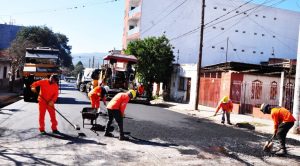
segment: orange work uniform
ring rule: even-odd
[[[35,82],[30,86],[33,88],[40,87],[39,98],[38,96],[39,112],[39,129],[40,131],[44,131],[45,129],[45,116],[46,110],[48,110],[50,117],[52,125],[51,124],[52,131],[57,130],[57,126],[58,124],[56,118],[55,109],[53,104],[53,106],[49,106],[48,104],[51,100],[54,104],[55,103],[58,97],[58,86],[56,83],[50,84],[50,80],[48,79],[43,79],[45,80],[40,80]]]
[[[271,116],[273,120],[274,124],[274,129],[277,130],[279,125],[279,124],[288,122],[292,122],[296,121],[292,114],[286,109],[282,107],[277,107],[279,108],[273,108],[271,111]]]
[[[88,93],[88,95],[91,101],[91,107],[93,108],[97,108],[97,110],[100,106],[100,103],[101,97],[104,102],[106,101],[104,90],[103,91],[102,87],[98,86],[96,87]]]
[[[219,104],[215,112],[217,113],[221,107],[223,109],[221,110],[228,112],[232,112],[233,106],[231,99],[230,101],[229,101],[226,103],[221,103],[223,102],[219,103]]]
[[[107,109],[114,110],[119,110],[121,113],[123,117],[124,115],[124,114],[126,107],[127,104],[130,100],[130,98],[127,93],[119,93],[108,103],[107,108]]]
[[[138,94],[141,95],[144,93],[144,86],[142,85],[141,84],[138,88]]]

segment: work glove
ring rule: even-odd
[[[48,104],[48,106],[53,107],[54,107],[54,102],[53,101],[49,101]]]
[[[32,87],[31,90],[33,93],[37,93],[37,92],[36,88]]]
[[[216,116],[218,114],[216,113],[212,116]]]

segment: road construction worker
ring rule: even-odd
[[[40,87],[39,98],[38,96],[39,116],[39,129],[41,134],[45,134],[45,118],[46,110],[48,110],[50,116],[51,124],[52,122],[51,128],[54,134],[55,133],[59,133],[57,126],[58,124],[56,119],[55,108],[54,104],[56,101],[58,97],[58,82],[59,80],[58,75],[52,74],[49,79],[45,79],[34,82],[31,86],[31,90],[35,93],[37,93],[36,87]]]
[[[273,135],[271,139],[272,141],[276,136],[280,142],[281,146],[280,150],[275,153],[275,154],[280,155],[285,155],[287,154],[286,145],[286,136],[288,132],[292,127],[294,125],[295,119],[290,111],[286,109],[283,107],[278,107],[270,108],[272,107],[268,104],[263,103],[260,108],[261,111],[265,114],[271,114],[272,119],[274,123],[274,131]]]
[[[138,96],[142,96],[144,93],[144,86],[142,82],[138,87],[137,92],[138,90]]]
[[[124,114],[127,103],[132,99],[136,97],[136,92],[133,90],[129,90],[128,92],[124,93],[119,93],[114,97],[112,99],[108,104],[107,107],[109,119],[106,125],[105,132],[104,136],[111,137],[113,137],[113,134],[109,132],[109,129],[113,121],[114,118],[118,124],[119,129],[120,133],[119,138],[121,140],[128,140],[129,138],[124,136],[123,125],[123,119],[125,114]]]
[[[227,122],[229,125],[233,125],[232,124],[230,121],[230,113],[232,112],[233,106],[232,102],[229,98],[228,96],[224,96],[219,103],[216,109],[214,116],[216,116],[218,112],[220,109],[221,107],[223,111],[222,114],[222,119],[221,123],[223,123],[224,125],[225,119],[225,113],[226,115]]]
[[[102,99],[103,102],[106,107],[106,95],[109,89],[109,87],[107,86],[99,86],[101,85],[97,86],[88,93],[88,95],[91,101],[91,106],[92,108],[96,108],[98,110],[100,107],[100,100]],[[99,111],[100,113],[100,110]]]

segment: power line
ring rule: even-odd
[[[254,0],[249,0],[251,1],[248,1],[234,9],[233,9],[225,14],[220,16],[220,17],[217,18],[213,20],[208,22],[208,23],[205,24],[205,26],[213,22],[218,20],[223,17],[233,12],[234,11],[235,11],[242,7],[246,5],[252,1]]]
[[[153,25],[144,31],[140,33],[143,34],[148,31],[150,30],[159,23],[172,13],[180,7],[189,0],[185,0],[177,6],[172,10],[165,16],[159,20],[155,23],[153,23]]]
[[[54,9],[48,9],[32,11],[20,12],[10,14],[10,16],[15,15],[31,14],[42,13],[49,13],[65,11],[76,10],[89,7],[97,5],[105,4],[110,3],[112,3],[120,0],[106,0],[108,1],[93,3],[81,4],[75,5],[71,7],[60,8]]]

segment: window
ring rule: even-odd
[[[251,93],[251,99],[261,99],[262,91],[262,82],[258,80],[256,80],[252,82]]]
[[[226,11],[226,8],[223,8],[223,11]]]
[[[239,13],[239,11],[236,11],[236,13]]]
[[[262,34],[262,36],[265,36],[265,34]]]
[[[257,33],[254,33],[254,35],[257,35]]]
[[[214,7],[214,9],[217,9],[217,7]]]
[[[240,50],[243,52],[245,52],[245,50]]]
[[[215,48],[215,46],[212,46],[212,48]]]
[[[276,16],[274,19],[275,20],[277,20]]]
[[[185,86],[184,87],[185,79],[184,77],[180,77],[179,79],[179,83],[178,90],[184,91],[184,88]]]
[[[224,28],[221,28],[221,30],[224,30]]]
[[[273,39],[274,38],[277,36],[273,35]]]
[[[270,99],[272,100],[276,100],[277,94],[277,82],[273,81],[271,84],[270,91]]]
[[[237,51],[237,49],[233,49],[233,51]]]
[[[213,28],[214,29],[216,29],[215,25]]]
[[[257,53],[255,52],[257,51],[253,51],[253,54]]]
[[[260,54],[264,54],[264,52],[260,52]]]
[[[246,33],[246,31],[241,32],[244,33]]]
[[[238,32],[238,30],[235,30],[235,32]]]
[[[266,16],[263,16],[263,18],[266,18]]]
[[[257,13],[255,16],[258,17]]]
[[[219,48],[223,50],[224,50],[224,47]]]

